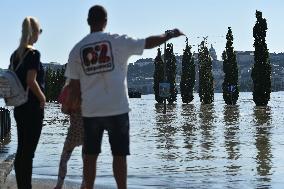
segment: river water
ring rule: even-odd
[[[226,106],[220,93],[215,94],[215,102],[211,105],[201,105],[197,93],[193,102],[187,105],[182,105],[180,95],[176,105],[168,105],[167,114],[163,114],[163,106],[155,104],[154,95],[143,95],[141,99],[129,99],[132,111],[130,112],[131,154],[128,158],[128,183],[131,188],[143,189],[188,188],[206,189],[229,188],[235,189],[246,188],[284,188],[284,128],[284,92],[276,92],[271,94],[271,100],[267,107],[255,107],[251,93],[241,93],[237,106]],[[33,177],[39,178],[56,179],[59,160],[68,126],[68,117],[60,112],[60,108],[58,104],[51,103],[47,105],[45,117],[44,126],[34,161]],[[110,152],[107,135],[105,134],[103,139],[102,152],[98,160],[98,167],[96,184],[115,186],[115,182],[112,173],[112,159]],[[81,147],[77,147],[74,151],[68,166],[68,173],[67,180],[80,182],[82,173]],[[14,153],[16,149],[16,133],[13,119],[11,141],[2,151],[6,153]]]

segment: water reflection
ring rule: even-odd
[[[228,125],[238,125],[239,123],[239,117],[240,113],[239,110],[239,106],[237,105],[225,105],[224,108],[224,120],[227,126]]]
[[[225,107],[224,105],[224,115],[225,127],[224,131],[225,145],[226,150],[228,154],[228,159],[232,160],[237,159],[238,159],[240,155],[239,146],[240,142],[238,134],[239,132],[239,117],[240,113],[239,111],[239,107],[237,106],[226,105]]]
[[[270,185],[271,179],[272,158],[271,145],[270,139],[271,135],[270,128],[271,130],[271,109],[268,105],[267,107],[255,107],[254,110],[254,122],[256,127],[255,140],[255,144],[257,151],[256,159],[257,167],[257,173],[260,177],[258,178],[259,184],[258,188],[259,187],[267,187]]]
[[[165,114],[161,113],[163,112],[163,104],[155,104],[156,112],[156,126],[157,134],[156,139],[157,149],[161,149],[161,150],[165,149],[165,151],[163,151],[158,155],[160,155],[162,159],[171,160],[176,159],[178,155],[172,151],[179,148],[177,144],[175,142],[177,131],[178,124],[176,123],[177,119],[176,105],[175,104],[167,105],[167,113]]]
[[[182,110],[181,115],[183,120],[182,121],[182,130],[184,138],[184,148],[189,150],[188,151],[187,154],[189,159],[193,159],[195,157],[191,157],[195,154],[196,154],[196,150],[193,150],[194,143],[197,141],[197,137],[195,132],[197,129],[197,123],[196,125],[197,119],[196,110],[194,104],[183,104],[182,106]]]
[[[214,117],[214,106],[215,105],[211,104],[202,105],[204,104],[200,105],[200,111],[199,116],[200,120],[201,138],[201,145],[202,159],[209,159],[213,158],[212,153],[213,149],[212,148],[214,145],[214,141],[215,139],[213,135],[214,131],[213,125]]]
[[[240,159],[240,149],[239,128],[239,117],[240,115],[239,106],[235,105],[226,105],[225,104],[223,114],[224,112],[224,119],[225,127],[224,129],[225,149],[227,153],[228,164],[226,167],[226,171],[228,175],[234,176],[238,174],[241,168],[241,167],[236,160]]]
[[[9,133],[4,139],[0,141],[0,156],[2,153],[6,153],[10,150],[5,146],[8,145],[11,141],[11,133]]]

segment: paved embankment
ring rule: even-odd
[[[10,174],[13,168],[14,160],[15,155],[9,155],[8,157],[4,159],[0,159],[0,189],[16,189],[17,187],[15,177],[14,175]],[[54,187],[56,182],[55,180],[39,179],[33,179],[33,189],[49,189]],[[80,185],[78,183],[74,183],[66,181],[66,182],[64,185],[63,189],[76,189],[80,188]]]
[[[13,154],[14,155],[10,155],[4,159],[0,160],[0,186],[5,182],[7,177],[13,168],[14,160],[15,155]],[[2,189],[2,187],[0,187],[0,188]]]
[[[33,189],[50,189],[54,187],[56,182],[55,180],[41,179],[33,179]],[[17,188],[15,179],[14,175],[9,175],[6,180],[6,182],[1,185],[0,183],[0,188],[3,189],[15,189]],[[80,185],[76,183],[66,182],[63,187],[62,189],[79,189],[80,187]]]

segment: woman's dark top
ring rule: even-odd
[[[45,84],[45,75],[43,67],[41,62],[40,61],[40,53],[38,50],[30,49],[26,48],[25,53],[27,52],[27,53],[22,63],[16,71],[16,73],[24,88],[25,90],[27,86],[26,79],[27,81],[27,74],[29,70],[36,70],[37,72],[37,76],[36,80],[40,87],[43,92],[44,92]],[[29,91],[28,101],[27,103],[32,106],[34,105],[39,106],[40,103],[38,99],[33,93],[30,89]],[[11,62],[13,59],[13,67],[16,68],[19,63],[19,60],[15,58],[16,56],[16,50],[11,56]]]

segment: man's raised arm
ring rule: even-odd
[[[172,29],[174,30],[169,30],[165,32],[166,33],[161,35],[151,36],[147,37],[145,43],[145,49],[150,49],[158,46],[162,44],[172,38],[178,37],[184,35],[179,29]]]

